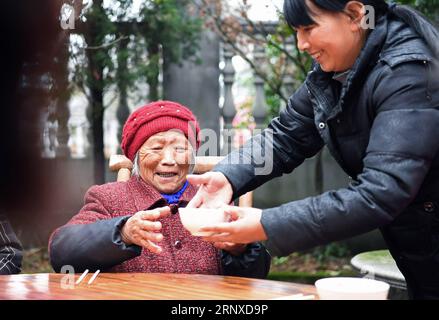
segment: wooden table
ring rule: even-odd
[[[93,274],[88,274],[79,284],[75,284],[81,275],[77,273],[69,284],[75,288],[66,288],[68,274],[28,274],[0,276],[0,299],[58,299],[69,300],[82,299],[100,300],[104,299],[115,300],[121,299],[172,300],[220,300],[224,299],[243,300],[288,299],[289,295],[297,298],[299,294],[316,296],[315,286],[285,282],[234,277],[201,275],[173,274],[112,273],[100,273],[92,283],[87,284]]]

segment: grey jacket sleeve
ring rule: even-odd
[[[425,68],[422,63],[414,62],[399,65],[393,69],[385,68],[374,89],[373,104],[377,113],[371,131],[368,147],[363,162],[365,167],[356,182],[345,188],[302,200],[288,203],[279,207],[263,211],[261,221],[269,239],[267,247],[273,255],[286,255],[294,251],[304,249],[366,232],[389,223],[410,204],[416,196],[430,167],[431,163],[439,149],[439,91],[437,80],[433,90],[433,84],[428,82]],[[436,93],[429,97],[429,90]]]
[[[0,275],[16,274],[21,272],[22,256],[22,247],[11,226],[9,222],[5,216],[0,214]]]
[[[233,197],[234,199],[247,192],[256,188],[266,182],[285,173],[289,173],[307,158],[312,157],[323,147],[323,142],[314,124],[313,110],[306,87],[302,85],[290,98],[286,109],[280,113],[279,117],[272,120],[268,127],[260,134],[256,135],[238,150],[231,153],[212,170],[222,172],[230,182],[234,192]]]
[[[86,269],[93,270],[105,270],[137,256],[141,255],[141,248],[136,245],[131,245],[127,246],[121,239],[120,230],[130,216],[127,216],[98,221],[88,224],[67,225],[59,229],[52,238],[50,244],[50,261],[52,266],[56,272],[60,272],[61,268],[65,265],[73,266],[75,272],[82,272]]]
[[[248,244],[244,253],[238,256],[234,256],[226,251],[222,250],[221,258],[223,266],[223,271],[224,275],[236,276],[254,278],[259,278],[263,279],[267,277],[270,269],[271,257],[270,255],[262,243],[256,242]]]

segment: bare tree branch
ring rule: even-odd
[[[222,41],[230,46],[231,50],[245,60],[257,76],[261,77],[266,85],[284,101],[288,99],[285,95],[283,88],[283,81],[287,74],[292,71],[290,66],[294,65],[304,78],[307,73],[306,59],[300,52],[297,47],[297,39],[287,39],[292,36],[278,31],[278,25],[274,23],[266,23],[262,22],[256,23],[247,16],[248,6],[245,1],[241,3],[235,14],[227,11],[228,7],[224,3],[219,0],[202,0],[197,3],[197,7],[205,17],[206,25],[219,35]],[[278,52],[277,62],[273,63],[269,63],[263,65],[269,69],[263,70],[261,65],[255,62],[246,50],[249,44],[255,44],[272,48]],[[288,45],[291,44],[295,46],[296,50],[291,50]]]
[[[100,46],[89,46],[82,48],[85,50],[94,50],[105,49],[110,47],[117,43],[126,39],[129,39],[129,36],[123,36],[113,41],[106,44],[104,44]]]

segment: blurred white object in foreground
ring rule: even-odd
[[[390,285],[385,282],[365,278],[337,277],[326,278],[315,281],[315,284],[320,300],[383,300],[387,299],[389,289]]]

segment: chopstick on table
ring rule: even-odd
[[[304,295],[300,293],[301,294],[297,294],[284,296],[273,298],[270,300],[314,300],[315,298],[315,296],[313,295]]]

